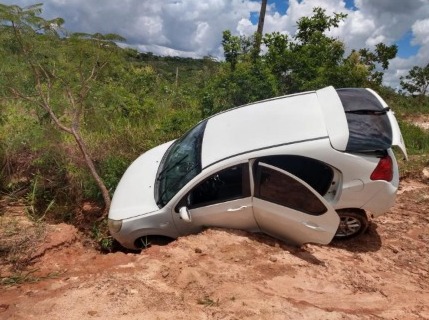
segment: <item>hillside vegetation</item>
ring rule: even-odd
[[[0,179],[1,205],[15,201],[24,202],[29,216],[35,221],[67,222],[81,226],[83,202],[90,202],[100,209],[90,219],[90,229],[95,237],[108,247],[111,239],[103,233],[103,221],[94,222],[108,206],[108,202],[124,170],[138,155],[159,144],[178,137],[206,116],[246,103],[275,96],[316,89],[331,85],[338,87],[369,87],[377,90],[397,113],[412,161],[403,170],[403,174],[412,175],[419,168],[428,164],[429,133],[408,122],[420,114],[429,114],[429,99],[424,94],[416,97],[398,93],[382,86],[383,71],[389,67],[389,61],[396,56],[397,48],[380,43],[374,51],[364,48],[346,55],[344,43],[325,35],[325,31],[336,27],[346,16],[342,14],[326,15],[324,10],[315,7],[313,17],[304,17],[297,22],[298,29],[294,38],[275,33],[265,35],[263,41],[267,51],[254,53],[253,38],[234,37],[228,30],[222,35],[226,61],[218,61],[210,57],[199,59],[172,57],[159,57],[149,53],[141,53],[133,49],[119,47],[116,43],[126,41],[117,35],[70,33],[63,29],[63,20],[59,18],[48,21],[40,17],[42,6],[36,5],[24,8],[0,4],[0,56],[2,63],[0,78]]]

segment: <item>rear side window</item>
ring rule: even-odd
[[[349,139],[347,144],[346,151],[353,152],[359,152],[385,150],[391,147],[392,143],[392,129],[387,114],[388,109],[384,108],[376,97],[368,90],[360,88],[350,88],[348,89],[338,89],[337,92],[339,96],[346,114],[349,130]]]
[[[325,206],[308,188],[298,181],[287,175],[271,168],[262,165],[258,165],[257,172],[255,190],[255,196],[263,200],[275,203],[295,210],[304,212],[313,215],[321,215],[328,210]]]
[[[294,175],[306,182],[321,195],[324,196],[330,188],[334,175],[333,169],[323,162],[315,159],[296,155],[274,155],[272,156],[262,157],[257,160],[271,165],[277,167]]]

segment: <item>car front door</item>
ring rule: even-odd
[[[173,211],[173,218],[179,234],[184,235],[198,232],[204,227],[214,227],[231,228],[252,231],[257,231],[258,229],[253,213],[250,188],[249,167],[249,163],[244,163],[227,168],[209,176],[194,187],[178,202]],[[189,217],[188,221],[182,218],[179,214],[180,210],[186,210]]]
[[[277,238],[291,241],[299,245],[310,242],[313,243],[328,244],[334,236],[337,230],[339,223],[339,218],[337,213],[327,201],[305,182],[297,177],[277,167],[261,162],[255,163],[255,192],[253,200],[253,210],[256,221],[262,231]]]

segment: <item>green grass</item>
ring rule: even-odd
[[[429,114],[429,97],[414,97],[396,94],[392,92],[388,93],[384,93],[384,94],[380,92],[380,94],[392,108],[396,112],[398,117],[404,117],[413,116],[421,114]]]
[[[0,285],[7,286],[12,286],[21,284],[26,283],[33,283],[41,281],[41,280],[57,278],[61,273],[59,272],[52,272],[45,276],[35,276],[34,273],[38,271],[38,269],[35,269],[24,272],[16,272],[8,276],[4,277],[0,276]]]
[[[400,126],[401,130],[407,149],[408,153],[411,155],[425,155],[423,154],[429,155],[429,131],[421,128],[411,123],[404,121],[400,121]]]

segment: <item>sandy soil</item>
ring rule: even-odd
[[[140,254],[122,253],[101,254],[87,245],[76,229],[68,225],[47,226],[43,233],[44,242],[34,244],[27,273],[36,282],[17,285],[4,285],[0,287],[0,319],[235,319],[429,319],[429,184],[404,180],[396,205],[388,214],[373,220],[367,233],[357,239],[344,242],[334,242],[328,246],[308,245],[301,248],[291,247],[266,236],[250,234],[241,231],[209,229],[200,234],[181,238],[165,246],[153,246]]]
[[[427,130],[429,130],[429,116],[427,115],[419,115],[421,116],[414,117],[410,119],[409,118],[409,122],[411,122],[421,128]]]

